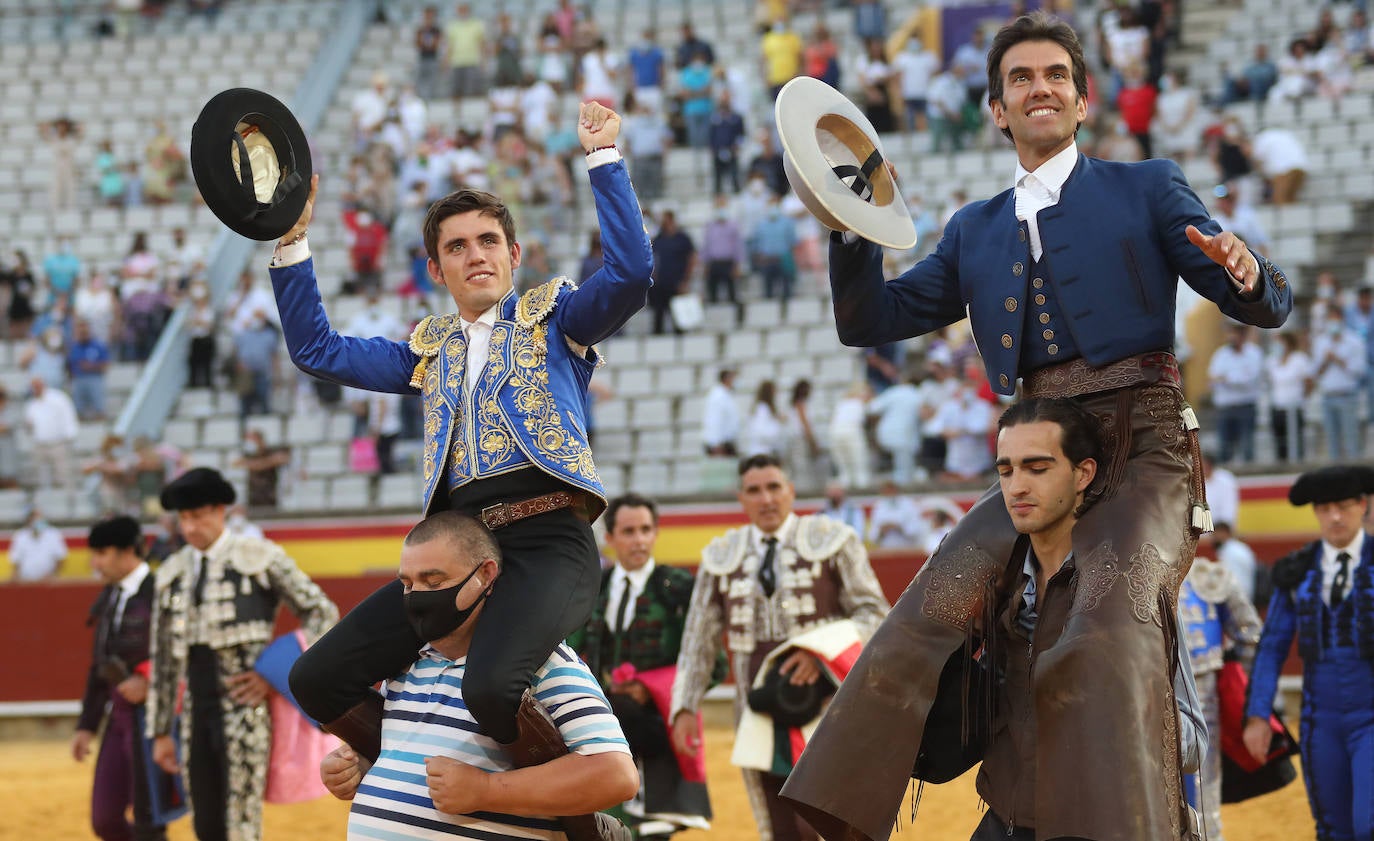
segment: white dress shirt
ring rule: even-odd
[[[625,620],[627,627],[634,619],[634,604],[643,592],[649,578],[655,567],[655,562],[651,557],[642,567],[633,571],[627,571],[617,563],[611,573],[609,595],[606,606],[605,619],[608,629],[617,633],[623,630],[617,624],[622,596],[627,580],[629,584],[628,598],[629,604],[625,613]]]
[[[1313,340],[1312,351],[1316,376],[1316,391],[1322,395],[1348,395],[1356,392],[1360,389],[1366,368],[1365,346],[1356,333],[1347,329],[1342,329],[1336,334],[1321,332]],[[1330,354],[1334,358],[1331,362],[1324,364]]]
[[[1033,260],[1039,260],[1044,251],[1039,232],[1037,214],[1042,210],[1057,205],[1064,184],[1076,164],[1078,157],[1076,142],[1071,144],[1032,172],[1028,172],[1019,162],[1016,167],[1014,189],[1016,219],[1027,223]]]
[[[1212,394],[1213,404],[1218,407],[1254,405],[1259,401],[1263,381],[1261,374],[1264,368],[1263,353],[1254,342],[1244,342],[1239,350],[1228,344],[1217,349],[1209,361],[1208,376],[1212,384]]]
[[[740,412],[733,392],[723,384],[717,383],[708,392],[704,406],[702,432],[702,442],[708,448],[724,444],[737,442],[740,429]]]
[[[1322,578],[1321,597],[1329,606],[1331,588],[1340,566],[1337,557],[1341,552],[1350,553],[1346,583],[1342,595],[1348,598],[1353,584],[1355,571],[1361,560],[1365,538],[1365,533],[1362,528],[1347,547],[1336,547],[1323,540],[1321,550],[1321,564]]]
[[[62,561],[68,555],[68,548],[60,531],[49,526],[36,533],[32,528],[24,527],[14,533],[9,555],[19,581],[36,581],[55,575]]]
[[[24,404],[24,416],[32,440],[39,444],[53,444],[76,441],[79,430],[79,423],[74,403],[64,391],[48,386],[41,397],[32,397]]]
[[[484,371],[489,351],[491,335],[496,319],[496,311],[499,303],[488,308],[474,321],[468,321],[460,316],[460,325],[467,343],[466,360],[465,395],[470,395],[474,384]]]
[[[1210,476],[1205,479],[1204,486],[1206,499],[1213,516],[1213,522],[1226,523],[1235,526],[1239,511],[1240,497],[1239,483],[1234,473],[1222,467],[1214,467]]]
[[[1312,359],[1304,352],[1300,350],[1277,356],[1268,366],[1268,377],[1270,388],[1270,403],[1276,409],[1302,408],[1305,402],[1306,392],[1306,382],[1313,374]]]
[[[136,594],[150,571],[149,565],[145,562],[141,562],[118,582],[118,602],[116,606],[114,625],[116,629],[122,624],[122,616],[130,598]]]

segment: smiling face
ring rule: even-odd
[[[1005,427],[998,435],[996,466],[1003,498],[1016,530],[1020,533],[1034,535],[1072,528],[1074,511],[1095,474],[1096,464],[1092,458],[1074,465],[1065,454],[1062,443],[1063,430],[1056,422],[1039,421]]]
[[[1011,46],[1002,57],[999,71],[1003,87],[1001,98],[989,101],[993,118],[998,127],[1010,132],[1023,167],[1031,172],[1072,143],[1078,126],[1087,117],[1086,102],[1079,96],[1073,81],[1071,60],[1067,50],[1052,41],[1031,39]]]
[[[447,288],[457,305],[461,316],[471,322],[497,302],[512,288],[513,270],[520,265],[520,245],[508,241],[497,217],[476,210],[448,216],[438,225],[437,258],[428,260],[428,272],[434,282]]]

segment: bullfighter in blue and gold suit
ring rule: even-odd
[[[1288,492],[1293,505],[1312,504],[1322,538],[1277,561],[1273,571],[1274,589],[1255,661],[1246,708],[1245,745],[1257,759],[1269,751],[1272,730],[1267,723],[1281,671],[1295,634],[1303,668],[1300,743],[1303,772],[1319,841],[1369,841],[1374,838],[1374,544],[1362,528],[1369,511],[1368,493],[1374,492],[1374,468],[1334,466],[1304,473]]]
[[[591,102],[579,114],[579,136],[585,151],[604,249],[604,265],[579,287],[560,277],[517,297],[511,282],[521,254],[510,212],[495,195],[462,188],[432,205],[423,224],[429,275],[453,295],[458,312],[424,318],[407,342],[342,337],[328,325],[304,235],[313,209],[315,184],[302,218],[280,241],[270,268],[285,337],[293,362],[316,377],[371,391],[422,395],[424,407],[423,481],[425,513],[450,508],[469,513],[493,530],[504,554],[501,581],[491,589],[474,637],[464,683],[464,701],[485,732],[527,762],[539,749],[563,746],[557,730],[526,691],[533,673],[560,641],[584,624],[596,600],[600,557],[589,525],[605,506],[603,488],[586,438],[587,389],[600,357],[594,345],[619,330],[643,305],[651,283],[652,255],[640,208],[615,143],[620,120],[613,111]],[[433,622],[452,624],[454,605],[449,599],[446,616],[426,614],[397,581],[374,593],[298,661],[291,675],[291,687],[305,711],[371,759],[380,751],[380,698],[369,687],[406,669],[426,640],[448,633]],[[563,822],[574,839],[598,833],[584,817]]]
[[[1198,534],[1209,530],[1193,411],[1185,403],[1173,343],[1179,277],[1231,318],[1260,327],[1280,327],[1293,307],[1284,273],[1211,219],[1176,163],[1163,159],[1125,165],[1080,155],[1073,138],[1087,115],[1087,72],[1081,44],[1070,26],[1040,13],[1016,19],[997,32],[988,54],[988,104],[994,121],[1015,144],[1018,161],[1012,187],[989,199],[971,203],[953,215],[933,253],[902,275],[885,282],[881,248],[852,232],[831,234],[829,271],[839,338],[851,346],[875,346],[926,334],[968,318],[993,391],[1013,395],[1020,378],[1025,396],[1072,398],[1099,417],[1108,432],[1109,455],[1087,495],[1096,502],[1075,525],[1072,574],[1056,575],[1044,597],[1032,655],[1037,733],[1036,814],[1017,817],[1040,838],[1078,837],[1104,841],[1179,839],[1188,830],[1172,673],[1178,587],[1189,568]],[[1018,536],[995,486],[961,519],[894,606],[839,690],[782,792],[827,840],[888,838],[897,816],[945,665],[988,613]]]

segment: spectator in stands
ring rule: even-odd
[[[1205,494],[1214,522],[1223,522],[1236,523],[1239,514],[1240,492],[1237,477],[1228,469],[1218,464],[1217,456],[1211,451],[1203,450],[1202,458]]]
[[[883,42],[877,39],[866,42],[864,55],[857,64],[857,74],[862,93],[862,99],[865,115],[878,133],[888,133],[896,129],[896,122],[892,105],[893,84],[896,80],[896,71],[886,58]]]
[[[768,455],[781,458],[786,448],[785,433],[786,429],[776,407],[776,384],[771,380],[763,380],[756,389],[753,406],[745,430],[743,456]]]
[[[1238,118],[1233,114],[1224,117],[1219,130],[1214,132],[1209,142],[1211,158],[1217,170],[1218,180],[1230,189],[1239,190],[1238,199],[1250,204],[1260,199],[1260,191],[1257,187],[1249,141]]]
[[[382,293],[379,286],[370,286],[364,290],[364,306],[355,314],[342,331],[346,335],[364,338],[381,337],[395,341],[405,339],[409,334],[409,329],[401,320],[382,306]]]
[[[919,379],[914,376],[909,376],[878,394],[867,405],[868,414],[877,419],[873,435],[878,446],[888,453],[892,461],[892,478],[900,487],[909,487],[917,477],[916,458],[921,438],[920,416],[924,401],[918,387]]]
[[[185,155],[163,120],[157,120],[154,125],[155,129],[154,135],[144,148],[143,195],[152,204],[166,204],[174,199],[177,191],[186,181],[188,173],[188,163]]]
[[[760,44],[764,82],[769,89],[770,95],[774,100],[782,86],[800,73],[802,64],[802,42],[799,35],[791,28],[790,21],[785,18],[773,23],[761,39]]]
[[[921,542],[921,549],[928,557],[934,554],[946,536],[957,522],[957,518],[945,508],[937,505],[933,505],[924,509],[922,514],[926,524],[925,536]]]
[[[1274,440],[1275,454],[1279,461],[1303,461],[1305,457],[1304,431],[1305,427],[1304,408],[1307,398],[1313,388],[1313,367],[1311,358],[1301,347],[1298,333],[1281,331],[1277,336],[1279,349],[1266,368],[1266,382],[1268,386],[1270,411],[1270,428]]]
[[[440,54],[442,49],[444,34],[437,21],[438,8],[430,4],[423,9],[421,21],[415,32],[414,40],[417,56],[415,83],[416,92],[422,99],[431,100],[438,96],[441,76]]]
[[[790,189],[784,168],[782,151],[774,140],[772,130],[764,128],[757,133],[758,153],[751,159],[746,172],[746,180],[755,176],[761,176],[771,195],[780,197],[787,195]]]
[[[649,113],[657,113],[662,111],[663,103],[663,88],[665,81],[665,56],[656,39],[656,31],[651,27],[646,27],[641,34],[641,40],[628,51],[628,62],[630,70],[631,92],[636,103],[645,107]],[[642,185],[636,177],[636,186],[642,198]]]
[[[706,148],[709,142],[710,119],[714,106],[712,95],[712,71],[701,53],[697,53],[691,62],[679,72],[678,85],[682,99],[681,112],[685,127],[687,143],[693,148]]]
[[[1256,167],[1268,184],[1271,202],[1276,205],[1283,205],[1295,202],[1305,183],[1309,161],[1305,148],[1295,133],[1287,129],[1270,127],[1257,133],[1250,144],[1250,154]]]
[[[109,207],[119,207],[124,204],[125,184],[123,169],[113,152],[111,141],[102,139],[97,146],[97,153],[93,162],[97,196],[101,203]]]
[[[675,332],[682,332],[672,321],[669,306],[672,298],[684,291],[694,274],[697,259],[696,248],[690,236],[678,226],[675,211],[666,208],[661,214],[659,231],[652,241],[653,265],[653,285],[648,292],[648,302],[653,314],[653,334],[664,334],[670,328]]]
[[[890,478],[881,482],[879,498],[875,499],[870,512],[867,539],[872,546],[883,548],[912,548],[920,545],[924,529],[924,521],[921,510],[913,498],[901,493],[898,482]]]
[[[672,140],[671,129],[657,107],[652,106],[650,100],[641,98],[640,91],[636,90],[627,100],[630,111],[624,121],[622,136],[625,154],[629,161],[637,193],[643,202],[652,202],[662,197],[665,154]]]
[[[680,70],[684,69],[699,59],[708,67],[715,65],[715,54],[711,44],[697,36],[690,21],[684,20],[680,28],[681,39],[675,51],[675,66]]]
[[[68,554],[68,547],[62,533],[50,524],[39,509],[31,508],[22,527],[14,532],[9,552],[11,567],[11,581],[18,582],[51,581],[57,578],[62,564]]]
[[[131,462],[124,447],[124,439],[118,435],[108,434],[103,438],[97,457],[82,465],[82,475],[98,475],[99,482],[95,495],[96,508],[104,515],[138,513],[134,498],[134,489]]]
[[[8,391],[0,385],[0,489],[13,489],[19,486],[20,465],[18,439],[18,431],[22,421],[19,407],[9,399]]]
[[[42,268],[48,283],[54,294],[70,296],[83,269],[82,262],[72,249],[71,236],[61,235],[57,238],[54,250],[44,258]]]
[[[1346,325],[1344,310],[1338,303],[1329,303],[1322,320],[1313,324],[1315,336],[1312,343],[1315,389],[1321,399],[1324,429],[1329,457],[1333,462],[1352,462],[1360,457],[1362,452],[1361,438],[1362,432],[1359,414],[1362,382],[1367,369],[1366,347],[1359,336]]]
[[[1134,65],[1146,67],[1149,60],[1150,34],[1148,28],[1141,23],[1137,9],[1128,5],[1118,5],[1114,13],[1108,10],[1101,23],[1102,44],[1101,49],[1102,55],[1111,71],[1110,86],[1107,92],[1107,101],[1115,101],[1117,92],[1122,85],[1122,74],[1125,68]]]
[[[863,507],[847,497],[845,485],[838,481],[832,481],[827,484],[825,491],[825,502],[818,513],[846,524],[859,535],[867,535],[867,520]]]
[[[966,126],[964,110],[967,94],[959,68],[951,63],[944,71],[936,75],[929,87],[927,109],[932,138],[931,151],[936,154],[946,151],[962,151],[967,141],[968,131]]]
[[[1220,462],[1231,463],[1236,457],[1248,463],[1255,461],[1254,439],[1262,381],[1254,373],[1263,369],[1263,355],[1258,345],[1252,341],[1248,326],[1235,323],[1228,326],[1227,343],[1215,351],[1208,365],[1208,377],[1211,388],[1213,404],[1218,410],[1218,430],[1220,441]]]
[[[8,298],[5,315],[8,328],[8,337],[15,338],[28,335],[33,321],[37,313],[35,306],[35,298],[37,283],[26,256],[22,250],[14,250],[0,264],[0,286],[6,287]]]
[[[199,244],[188,241],[185,228],[177,227],[172,230],[172,249],[166,260],[165,275],[167,280],[178,294],[184,292],[192,279],[205,271],[205,257],[204,250]]]
[[[444,53],[450,77],[450,96],[459,101],[466,97],[482,95],[485,91],[483,68],[486,46],[485,24],[471,15],[471,3],[459,2],[456,8],[456,18],[448,23],[445,29]]]
[[[1297,37],[1290,42],[1288,54],[1282,57],[1277,64],[1277,78],[1268,95],[1268,101],[1270,105],[1286,102],[1299,102],[1316,93],[1321,78],[1320,67],[1306,37]]]
[[[59,388],[49,386],[43,379],[36,377],[30,381],[30,396],[24,408],[24,417],[32,461],[34,486],[40,489],[54,487],[60,482],[70,498],[74,485],[74,470],[69,457],[74,451],[79,428],[79,422],[75,407],[70,397]]]
[[[74,207],[76,203],[76,146],[82,134],[81,125],[67,117],[60,117],[52,121],[39,124],[40,135],[43,139],[51,157],[49,176],[49,208],[54,211]]]
[[[388,475],[396,472],[395,445],[403,432],[402,409],[402,399],[400,395],[378,392],[367,392],[367,402],[368,434],[375,440],[379,475]]]
[[[88,323],[78,319],[74,325],[73,339],[67,351],[67,363],[73,400],[79,419],[83,421],[96,421],[104,419],[106,412],[106,376],[110,361],[110,351],[105,343],[94,337]]]
[[[44,329],[20,351],[17,360],[19,369],[30,379],[41,379],[52,388],[61,388],[66,384],[67,374],[67,352],[62,327],[58,324],[52,324]]]
[[[1358,67],[1374,63],[1374,43],[1371,39],[1371,29],[1365,9],[1356,7],[1352,12],[1344,34],[1344,49],[1352,66]]]
[[[795,220],[782,211],[780,199],[776,196],[770,196],[763,217],[754,228],[750,243],[753,264],[762,277],[765,297],[769,299],[777,298],[785,305],[791,298],[795,285],[797,270],[793,252],[798,240]]]
[[[519,35],[514,31],[510,14],[502,10],[496,17],[497,31],[492,41],[492,86],[496,88],[516,88],[523,83],[523,47]]]
[[[279,502],[279,477],[281,469],[291,461],[289,448],[268,445],[261,430],[249,426],[244,432],[241,456],[234,463],[234,467],[246,470],[246,504],[250,510],[277,509]]]
[[[353,289],[359,291],[380,286],[389,233],[386,225],[371,212],[370,208],[343,211],[343,221],[349,242],[349,255],[352,272],[351,283]]]
[[[1152,124],[1153,148],[1163,157],[1187,160],[1198,152],[1202,135],[1202,105],[1200,93],[1187,82],[1186,74],[1179,70],[1167,70],[1160,80],[1158,97],[1155,103],[1155,118]]]
[[[354,95],[350,105],[354,145],[354,151],[363,152],[377,138],[387,116],[391,101],[391,95],[389,78],[385,72],[377,71],[372,76],[370,86]]]
[[[746,255],[744,238],[736,221],[732,219],[729,210],[729,197],[717,191],[714,200],[712,215],[703,232],[700,256],[705,266],[707,302],[714,303],[724,300],[736,305],[739,314],[739,299],[736,286],[741,266],[745,265]]]
[[[110,346],[116,335],[114,328],[121,316],[119,300],[104,271],[97,270],[91,273],[87,279],[76,288],[73,298],[72,311],[73,316],[89,323],[93,336]]]
[[[811,381],[799,378],[793,385],[784,421],[786,446],[786,460],[788,472],[797,487],[809,492],[820,487],[822,468],[820,461],[822,451],[812,422],[809,403],[812,393]]]
[[[833,407],[828,431],[829,449],[839,484],[848,489],[869,487],[870,478],[870,455],[866,432],[866,405],[871,396],[871,391],[867,383],[859,383],[851,387]]]
[[[244,420],[251,414],[270,414],[272,385],[281,339],[280,330],[268,320],[265,309],[256,311],[246,325],[234,331],[235,390],[240,400],[240,421]]]
[[[914,35],[908,39],[904,48],[893,60],[893,67],[898,76],[898,87],[900,91],[906,116],[904,128],[908,131],[925,131],[927,127],[928,97],[932,80],[940,69],[940,59],[935,53],[927,49],[921,39]]]
[[[1147,159],[1153,157],[1151,126],[1155,116],[1158,91],[1146,81],[1143,65],[1132,65],[1122,69],[1122,82],[1116,101],[1118,111],[1129,132],[1139,144],[1143,158]]]
[[[581,58],[580,71],[582,101],[594,101],[613,109],[617,107],[621,85],[619,79],[620,63],[617,57],[609,51],[604,38],[598,38]]]
[[[944,437],[946,444],[946,455],[941,478],[952,481],[969,481],[982,477],[991,469],[993,460],[988,436],[995,424],[997,416],[993,406],[979,395],[980,387],[986,383],[982,367],[975,363],[969,365],[952,399],[938,407],[927,426]]]
[[[974,109],[976,120],[970,121],[966,116],[966,122],[973,122],[975,127],[978,120],[981,120],[981,111],[985,104],[987,87],[986,74],[987,57],[989,48],[984,30],[977,26],[970,35],[970,39],[958,47],[951,58],[951,66],[957,69],[966,91],[966,104]]]
[[[721,91],[717,97],[715,110],[711,114],[708,135],[708,144],[712,154],[713,168],[713,192],[717,194],[725,192],[725,185],[728,180],[731,195],[740,191],[740,168],[739,163],[740,145],[745,136],[744,119],[732,107],[730,94],[727,88]]]
[[[872,393],[878,395],[899,382],[905,358],[905,349],[900,342],[892,342],[861,350],[861,354],[864,364],[865,379]]]
[[[840,70],[838,60],[838,48],[824,20],[818,17],[811,34],[803,48],[803,73],[838,88],[840,81]]]
[[[1252,58],[1239,74],[1227,77],[1224,84],[1220,104],[1224,106],[1237,101],[1265,102],[1278,79],[1278,68],[1269,57],[1267,45],[1262,41],[1256,44]]]
[[[216,340],[215,335],[218,324],[218,317],[210,297],[208,283],[201,278],[192,282],[188,288],[189,309],[187,317],[187,329],[190,340],[188,352],[188,387],[214,389],[213,369],[216,353]]]
[[[722,368],[718,373],[717,381],[707,393],[703,408],[702,439],[705,454],[709,456],[734,457],[739,456],[738,441],[741,428],[740,411],[732,388],[738,372],[732,368]]]
[[[862,41],[885,38],[888,33],[887,15],[883,3],[879,0],[856,0],[851,4],[854,14],[853,26],[855,35]]]
[[[1239,199],[1240,190],[1238,185],[1233,188],[1224,183],[1214,188],[1213,218],[1224,230],[1233,232],[1244,240],[1253,252],[1268,256],[1269,246],[1269,239],[1254,209],[1248,204],[1242,204]]]

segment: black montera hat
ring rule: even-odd
[[[747,696],[748,705],[753,711],[771,716],[776,724],[785,727],[801,727],[819,715],[824,702],[836,689],[835,684],[824,674],[812,684],[794,685],[788,676],[781,673],[780,668],[783,661],[779,658],[770,669],[761,685],[750,690]]]
[[[309,194],[312,166],[307,140],[299,123],[284,104],[267,93],[248,88],[234,88],[220,93],[206,103],[192,129],[190,159],[193,176],[207,206],[229,228],[250,239],[268,241],[280,238],[299,220]]]
[[[88,537],[88,547],[93,550],[107,548],[128,549],[141,547],[141,528],[139,523],[131,517],[121,515],[102,520],[91,527]]]
[[[164,487],[160,496],[160,503],[165,510],[172,511],[189,510],[211,505],[232,505],[236,499],[236,493],[232,485],[216,470],[206,467],[198,467],[190,470]]]
[[[1291,504],[1296,506],[1325,503],[1363,497],[1374,492],[1374,467],[1333,465],[1306,472],[1300,475],[1289,491],[1288,498]]]

